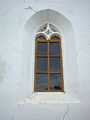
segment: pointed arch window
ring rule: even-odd
[[[60,35],[51,35],[50,39],[48,39],[43,35],[39,35],[36,37],[35,44],[35,67],[34,84],[34,91],[37,92],[63,92],[64,90],[63,72],[63,70],[62,55],[61,40],[59,36]]]

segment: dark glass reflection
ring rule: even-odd
[[[57,36],[52,36],[51,39],[56,40],[58,40],[61,39]]]
[[[38,42],[37,45],[37,55],[47,55],[47,42]]]
[[[45,40],[47,39],[43,36],[39,36],[35,39],[38,40]]]
[[[48,75],[46,74],[36,74],[36,90],[47,90],[48,88]]]
[[[36,62],[37,66],[36,71],[39,72],[47,72],[47,58],[37,58],[37,64]]]
[[[60,76],[61,78],[60,74],[50,74],[50,89],[53,90],[61,90],[62,87],[61,84],[62,86],[61,81],[62,83]]]
[[[60,56],[60,45],[61,44],[57,43],[50,42],[50,56]]]
[[[61,72],[60,67],[60,58],[50,58],[50,72]]]

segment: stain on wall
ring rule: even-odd
[[[6,72],[6,65],[7,67],[5,60],[4,62],[0,56],[0,85],[4,80],[4,79]]]

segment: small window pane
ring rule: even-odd
[[[62,84],[61,75],[59,74],[50,74],[50,89],[53,90],[61,90],[62,86]]]
[[[56,40],[58,40],[61,39],[57,36],[52,36],[51,39]]]
[[[60,67],[60,58],[50,58],[50,72],[61,72]]]
[[[50,45],[50,56],[60,56],[60,44],[59,43],[55,43],[51,42]]]
[[[36,90],[47,90],[48,88],[48,75],[46,74],[36,74]]]
[[[37,72],[47,72],[47,58],[37,58],[37,64],[36,62],[37,66]]]
[[[47,42],[42,43],[44,42],[38,42],[37,45],[37,55],[47,55]]]
[[[39,36],[35,39],[38,40],[45,40],[47,39],[43,36]]]

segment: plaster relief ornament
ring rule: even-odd
[[[42,34],[47,38],[45,39],[50,40],[51,36],[53,35],[57,35],[61,36],[60,33],[59,29],[54,25],[50,23],[46,23],[42,25],[37,29],[36,33],[36,37],[38,35],[42,35]]]

